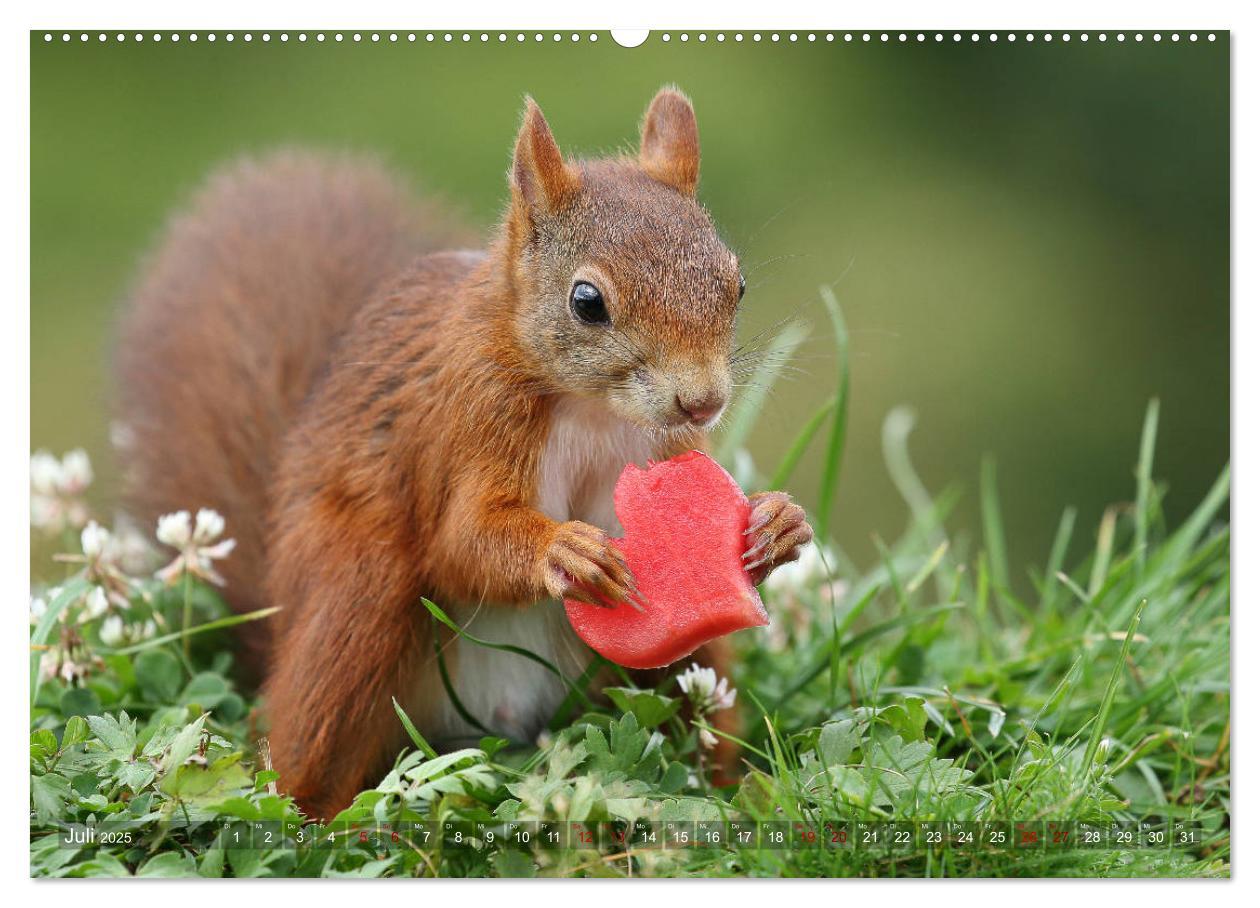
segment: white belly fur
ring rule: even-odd
[[[617,478],[629,462],[645,466],[653,451],[650,437],[642,430],[608,413],[600,403],[569,398],[556,404],[541,465],[535,506],[554,521],[582,520],[617,536],[622,532],[613,508],[612,495]],[[563,700],[567,688],[552,673],[526,658],[460,641],[453,643],[456,669],[452,684],[466,710],[492,730],[518,740],[533,740]],[[574,679],[585,669],[591,655],[570,628],[561,603],[545,599],[527,607],[512,607],[495,604],[451,606],[450,616],[473,635],[491,642],[512,644],[535,652]],[[439,727],[432,730],[436,740],[449,744],[474,742],[480,733],[461,718],[448,702],[437,714]]]

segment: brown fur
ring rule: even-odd
[[[227,564],[234,606],[280,605],[266,688],[271,752],[283,786],[313,815],[329,816],[381,773],[403,742],[390,697],[398,697],[422,731],[443,695],[432,655],[430,622],[418,599],[522,606],[548,596],[632,596],[633,581],[602,531],[578,521],[556,522],[536,509],[540,464],[552,409],[564,394],[598,398],[621,417],[654,433],[658,459],[704,444],[704,431],[688,418],[687,401],[730,396],[729,356],[739,289],[738,265],[692,197],[699,157],[694,116],[685,97],[666,90],[648,112],[643,160],[564,161],[538,108],[529,101],[509,178],[513,199],[488,251],[425,254],[434,243],[396,183],[373,167],[292,154],[242,166],[217,179],[172,230],[132,303],[120,352],[124,421],[135,431],[133,503],[146,517],[180,506],[212,506],[223,512],[241,545]],[[770,498],[753,510],[768,541],[757,575],[794,556],[808,529],[798,508]],[[602,286],[614,328],[580,324],[567,308],[570,285],[584,273]]]
[[[371,158],[282,151],[260,159],[245,159],[215,175],[167,229],[160,247],[147,263],[121,325],[116,361],[127,500],[132,514],[152,526],[160,514],[180,508],[211,507],[224,514],[239,546],[220,567],[227,581],[225,594],[238,612],[264,607],[266,505],[284,432],[327,361],[334,339],[379,283],[423,251],[448,242],[451,230],[438,231],[405,185]],[[268,651],[267,624],[250,626],[246,656],[257,675]]]

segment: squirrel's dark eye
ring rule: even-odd
[[[571,292],[570,305],[575,316],[584,323],[595,325],[606,325],[611,322],[601,293],[596,287],[589,283],[578,281],[573,287]]]
[[[746,289],[746,283],[744,275],[740,272],[738,282],[738,295],[740,300],[744,297]]]

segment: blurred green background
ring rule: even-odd
[[[601,33],[599,42],[424,42],[297,42],[153,41],[45,43],[40,32],[31,44],[31,437],[36,448],[88,447],[101,478],[94,494],[106,514],[115,501],[117,469],[107,448],[111,333],[129,281],[168,215],[215,164],[244,152],[288,143],[378,150],[478,226],[492,225],[505,198],[505,171],[524,93],[536,96],[564,149],[587,154],[627,147],[646,103],[662,83],[678,83],[696,102],[703,149],[701,196],[749,274],[743,332],[749,335],[797,311],[816,328],[796,364],[805,372],[781,379],[750,447],[763,471],[771,469],[801,424],[835,387],[827,322],[816,288],[832,282],[852,330],[852,415],[834,526],[842,545],[862,564],[876,557],[872,535],[896,536],[907,513],[882,463],[880,429],[890,408],[908,403],[919,416],[911,450],[930,490],[960,481],[966,494],[951,521],[963,529],[978,527],[977,486],[981,455],[996,456],[1013,563],[1042,565],[1062,507],[1080,508],[1079,528],[1094,527],[1105,505],[1129,496],[1144,404],[1151,395],[1163,399],[1156,474],[1169,480],[1169,519],[1185,515],[1229,455],[1229,41],[1083,42],[880,43],[661,41],[625,50]],[[791,490],[812,502],[819,473],[819,444],[799,468]],[[1092,540],[1078,528],[1077,550]]]

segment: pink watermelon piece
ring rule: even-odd
[[[741,558],[749,543],[745,533],[751,506],[736,481],[711,458],[695,450],[642,469],[632,463],[625,468],[614,489],[614,507],[626,535],[612,542],[621,550],[646,604],[642,612],[623,602],[610,609],[571,600],[565,602],[567,617],[579,637],[603,656],[623,666],[637,669],[662,667],[687,657],[703,644],[737,630],[769,624],[768,616]]]

